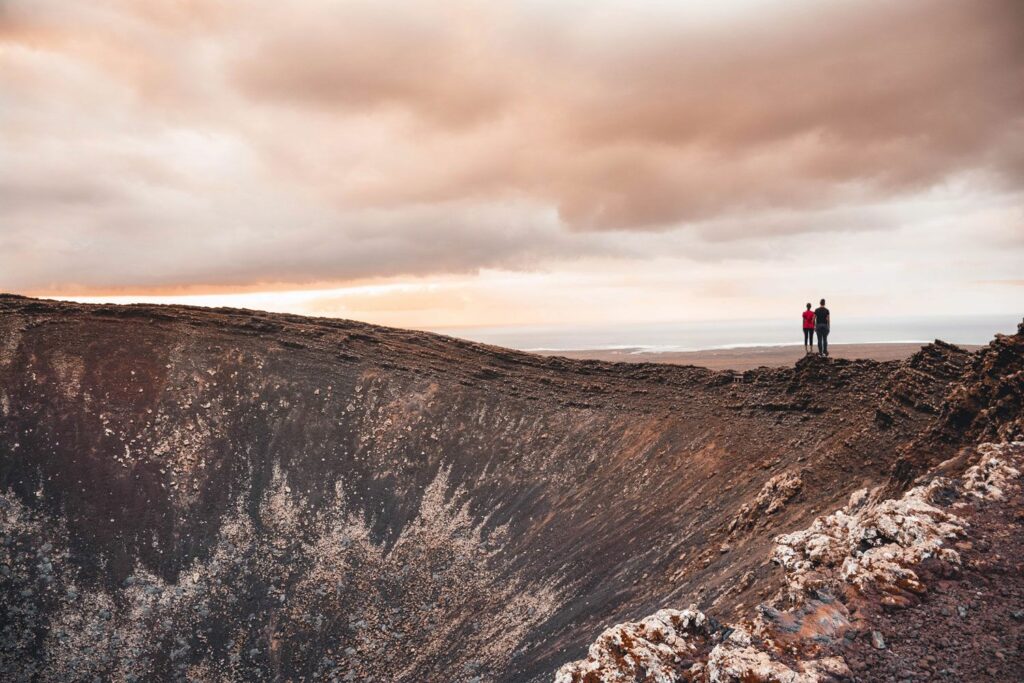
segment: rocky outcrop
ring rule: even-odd
[[[760,683],[811,683],[849,679],[854,676],[845,659],[847,635],[870,629],[870,624],[848,618],[866,602],[888,609],[905,609],[929,589],[918,573],[924,564],[932,575],[949,576],[950,572],[937,571],[936,563],[959,569],[962,560],[954,545],[968,534],[971,524],[954,511],[969,508],[973,502],[999,506],[1011,494],[1020,495],[1024,465],[1024,442],[1007,444],[983,444],[971,453],[972,465],[956,478],[932,476],[897,499],[879,500],[876,491],[858,490],[844,508],[816,519],[807,529],[777,537],[773,558],[785,571],[785,589],[776,599],[776,606],[762,605],[757,616],[733,626],[720,625],[692,606],[683,612],[664,610],[640,622],[623,624],[607,629],[591,648],[586,659],[563,666],[556,675],[556,683],[590,683],[646,680],[662,682],[693,681]],[[885,639],[879,631],[868,631],[874,649],[886,649]],[[838,602],[832,595],[843,595],[844,603]],[[1018,514],[1012,506],[1006,513]]]
[[[590,647],[587,659],[562,666],[555,675],[555,683],[576,683],[597,680],[620,682],[647,680],[663,683],[679,680],[687,680],[701,673],[713,640],[721,634],[721,629],[694,606],[684,610],[664,609],[640,621],[616,625],[604,631]]]
[[[795,600],[815,589],[825,588],[834,590],[844,582],[863,589],[874,585],[885,592],[900,596],[906,592],[919,593],[925,590],[911,568],[930,556],[957,564],[958,555],[944,546],[964,531],[964,521],[948,511],[938,508],[929,501],[943,482],[913,489],[899,500],[873,501],[867,489],[856,492],[847,506],[831,515],[817,519],[809,529],[778,537],[773,558],[787,570],[787,581],[791,597]]]
[[[590,648],[586,659],[564,665],[555,675],[555,683],[630,683],[637,680],[664,683],[680,681],[791,683],[811,683],[839,678],[850,672],[840,658],[832,657],[787,665],[766,650],[767,642],[741,627],[724,627],[711,620],[694,606],[681,610],[664,609],[640,621],[616,625],[606,630]]]
[[[738,529],[749,527],[765,515],[771,515],[781,510],[787,503],[791,499],[798,494],[803,485],[803,480],[798,472],[784,472],[770,478],[758,493],[752,505],[743,505],[729,527],[730,535]]]
[[[968,495],[987,500],[1002,499],[1005,488],[1019,484],[1024,443],[1007,445],[983,444],[976,450],[980,459],[958,478],[934,477],[928,483],[912,488],[898,499],[878,501],[878,491],[859,490],[853,494],[847,506],[827,516],[818,518],[808,529],[777,537],[773,559],[785,569],[790,598],[796,601],[815,590],[824,589],[839,593],[847,584],[862,590],[874,589],[883,593],[882,604],[905,604],[927,589],[912,568],[929,559],[955,566],[960,566],[960,557],[951,544],[967,532],[968,523],[955,513],[956,506],[949,503]]]
[[[975,355],[963,377],[952,389],[943,405],[937,430],[946,439],[966,438],[976,441],[1007,441],[1024,438],[1024,332],[1024,322],[1021,322],[1016,335],[998,335],[990,344]]]
[[[806,661],[799,661],[790,666],[779,661],[761,647],[754,646],[752,637],[740,630],[735,630],[725,642],[711,651],[707,665],[707,680],[711,683],[817,683],[825,681],[838,681],[846,679],[850,672],[840,657],[827,657]]]

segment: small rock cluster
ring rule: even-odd
[[[803,486],[803,481],[799,472],[784,472],[773,476],[766,482],[759,492],[752,505],[743,505],[731,523],[728,530],[732,532],[738,529],[750,527],[763,516],[777,513],[793,498],[799,493]]]
[[[555,677],[555,683],[573,683],[592,680],[615,681],[651,680],[660,683],[685,679],[680,676],[696,676],[705,666],[696,659],[705,659],[709,643],[718,630],[701,611],[692,606],[684,610],[663,609],[639,621],[619,624],[604,631],[590,647],[587,659],[565,665],[559,669]]]
[[[712,683],[724,683],[734,681],[754,681],[768,683],[814,683],[828,676],[842,676],[849,672],[841,659],[833,657],[797,663],[792,668],[765,650],[766,642],[742,627],[722,627],[692,605],[685,610],[663,609],[639,621],[619,624],[604,631],[590,648],[586,659],[566,664],[556,672],[555,683],[630,683],[636,681],[649,681],[653,683],[672,683],[678,681],[706,681]]]

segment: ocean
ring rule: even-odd
[[[633,350],[637,352],[664,352],[738,348],[754,346],[802,346],[801,322],[797,314],[792,320],[706,321],[616,325],[507,327],[483,327],[433,330],[441,333],[470,340],[529,351],[612,350]],[[1010,334],[1015,333],[1021,314],[945,317],[905,317],[888,319],[848,318],[834,317],[829,339],[829,343],[928,343],[937,339],[958,344],[986,344],[998,333]]]

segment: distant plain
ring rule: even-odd
[[[763,366],[774,367],[789,366],[807,354],[802,346],[760,346],[692,351],[678,351],[654,352],[637,349],[589,350],[574,350],[543,353],[577,359],[591,359],[612,362],[645,362],[703,366],[715,370],[730,370],[743,371]],[[861,358],[882,361],[903,360],[922,348],[921,343],[868,343],[864,344],[837,344],[829,346],[830,358],[855,359]],[[977,345],[961,345],[966,349],[972,351],[982,347]]]

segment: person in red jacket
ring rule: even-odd
[[[809,353],[813,351],[814,341],[813,337],[815,329],[815,313],[811,310],[813,305],[806,303],[806,309],[802,314],[805,352]]]

